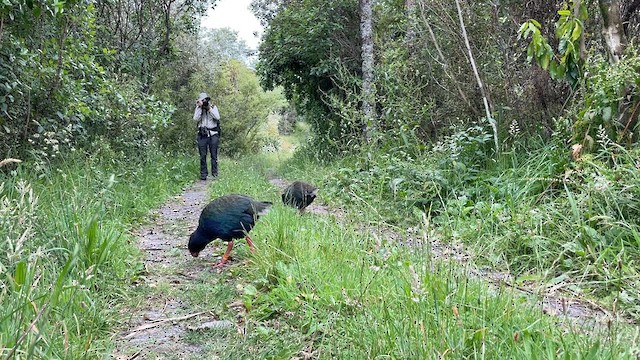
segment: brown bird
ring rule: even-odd
[[[233,247],[233,240],[245,237],[250,248],[254,252],[254,245],[248,233],[254,226],[259,217],[267,212],[272,205],[272,202],[261,201],[257,201],[248,196],[244,195],[233,194],[219,197],[208,204],[203,210],[200,216],[198,227],[190,236],[188,244],[188,248],[192,256],[198,257],[200,252],[211,242],[218,238],[228,243],[226,252],[219,263],[214,268],[222,267],[226,262]]]
[[[301,181],[295,181],[287,187],[284,191],[282,195],[282,200],[285,205],[289,205],[298,208],[300,213],[302,214],[307,206],[308,206],[313,202],[317,195],[319,189],[315,186],[305,182]]]

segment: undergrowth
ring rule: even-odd
[[[593,299],[619,310],[636,320],[640,320],[640,275],[638,268],[640,261],[640,227],[637,222],[640,214],[639,180],[640,154],[637,150],[625,150],[604,139],[602,151],[572,160],[569,151],[553,143],[539,144],[534,151],[519,151],[515,148],[505,152],[495,161],[482,152],[486,139],[474,129],[467,130],[465,136],[452,136],[429,150],[383,144],[356,152],[351,156],[331,162],[318,161],[311,150],[298,152],[280,168],[288,179],[307,179],[321,187],[320,196],[335,205],[346,207],[357,213],[360,220],[373,223],[383,222],[401,228],[413,227],[420,223],[422,212],[429,213],[444,242],[468,244],[477,263],[513,273],[519,281],[535,281],[549,284],[574,296]]]
[[[6,275],[0,279],[0,353],[3,358],[57,358],[66,359],[99,358],[109,351],[112,328],[119,323],[119,311],[129,297],[130,284],[141,270],[138,250],[128,229],[143,219],[149,211],[194,178],[197,173],[195,160],[178,156],[166,157],[160,154],[148,154],[143,162],[118,160],[117,154],[95,153],[91,156],[76,155],[59,162],[35,168],[29,161],[11,172],[0,174],[0,272]]]
[[[531,298],[504,288],[492,288],[480,280],[473,280],[466,268],[458,263],[435,260],[429,247],[431,237],[440,237],[438,226],[424,218],[419,227],[424,239],[413,246],[406,246],[362,226],[359,211],[366,207],[355,206],[347,208],[348,218],[310,213],[302,216],[277,201],[280,193],[259,176],[278,164],[273,158],[244,159],[234,167],[244,171],[231,171],[216,181],[212,191],[215,197],[231,191],[245,193],[262,200],[275,201],[272,210],[261,218],[251,234],[257,249],[249,264],[240,268],[242,281],[235,286],[246,310],[240,323],[242,335],[224,334],[226,347],[209,348],[210,354],[230,359],[243,358],[502,358],[562,358],[569,359],[634,358],[638,351],[636,334],[618,328],[619,324],[576,330],[574,323],[563,318],[546,316]],[[326,176],[328,168],[317,167],[312,174],[307,167],[305,179]],[[321,191],[327,192],[327,184]]]

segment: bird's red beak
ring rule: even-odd
[[[190,252],[193,257],[197,257],[199,256],[199,252]]]

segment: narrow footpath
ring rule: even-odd
[[[205,344],[196,340],[189,341],[190,335],[203,329],[233,332],[241,331],[244,317],[244,309],[241,302],[214,305],[210,304],[200,307],[194,306],[192,293],[196,287],[212,288],[220,282],[233,283],[235,274],[231,271],[220,272],[212,269],[210,264],[216,263],[224,248],[216,245],[215,251],[208,251],[195,262],[186,249],[188,235],[196,228],[200,212],[208,201],[207,190],[208,182],[197,182],[184,190],[184,192],[153,212],[149,223],[136,231],[139,246],[144,255],[144,274],[136,285],[142,295],[140,302],[125,315],[128,320],[116,337],[116,347],[111,357],[118,360],[147,359],[198,359],[203,346],[207,346],[209,354],[212,347],[217,348],[212,342],[220,341],[219,348],[224,349],[223,337],[218,338],[207,337]],[[547,314],[562,317],[581,328],[603,325],[614,319],[616,315],[593,302],[568,295],[559,291],[560,286],[541,286],[533,283],[516,285],[509,274],[488,269],[479,269],[473,265],[472,256],[460,245],[452,246],[425,235],[422,229],[399,231],[386,227],[357,224],[364,231],[372,232],[374,236],[397,242],[402,245],[412,247],[427,242],[434,259],[447,261],[451,259],[466,268],[471,276],[482,279],[496,287],[504,287],[528,294],[534,298]],[[334,214],[339,221],[348,221],[344,211],[314,203],[306,211],[320,215]],[[269,181],[276,188],[283,189],[288,183],[275,177]],[[237,314],[233,320],[229,320],[229,310]],[[230,266],[239,263],[231,257]],[[224,306],[221,311],[215,311],[216,306]],[[226,316],[226,320],[219,318],[223,312]],[[228,299],[236,296],[231,293]]]

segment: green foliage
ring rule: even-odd
[[[0,106],[3,114],[0,118],[0,125],[3,131],[0,140],[4,152],[0,157],[10,156],[23,157],[29,152],[43,162],[53,161],[79,148],[92,150],[106,143],[125,156],[139,156],[145,153],[140,150],[154,145],[156,136],[167,126],[173,110],[172,106],[140,92],[142,84],[125,76],[116,81],[98,62],[112,53],[105,49],[99,51],[96,46],[96,10],[93,3],[81,2],[70,2],[40,3],[32,5],[33,15],[25,8],[19,19],[15,12],[7,16],[15,18],[5,30],[1,52],[4,56],[0,64],[0,79],[3,83],[3,91],[0,95]],[[32,32],[24,31],[31,26]],[[47,11],[38,11],[46,7]]]
[[[220,69],[217,73],[212,85],[205,87],[213,102],[218,106],[221,116],[221,125],[222,133],[220,150],[225,154],[235,157],[248,153],[257,153],[268,140],[263,130],[269,114],[275,111],[283,106],[284,101],[279,92],[264,92],[260,87],[255,73],[237,60],[231,60]]]
[[[205,66],[212,73],[217,72],[219,67],[232,60],[237,60],[249,65],[249,56],[251,52],[244,40],[240,39],[237,32],[227,28],[219,29],[203,29],[199,35],[199,42],[197,45],[199,50],[199,55]]]
[[[525,153],[517,148],[507,153],[496,162],[486,160],[492,143],[487,128],[470,128],[457,131],[429,150],[380,144],[376,149],[360,150],[338,161],[322,162],[305,152],[296,153],[283,168],[290,178],[308,180],[320,186],[323,200],[337,203],[360,214],[359,220],[376,223],[382,222],[404,228],[417,226],[422,219],[422,212],[429,213],[436,225],[435,230],[447,242],[468,244],[478,262],[510,272],[517,277],[532,278],[553,283],[564,282],[564,289],[608,303],[617,302],[617,307],[633,318],[639,317],[634,294],[639,292],[637,266],[640,256],[637,246],[639,228],[637,221],[640,204],[637,200],[637,152],[625,150],[605,137],[598,138],[604,149],[593,155],[586,155],[576,162],[571,162],[564,146],[549,144],[534,152]]]
[[[477,187],[485,190],[474,197],[448,199],[444,215],[435,219],[441,224],[445,234],[471,244],[479,256],[493,266],[503,267],[522,279],[540,277],[571,292],[599,298],[608,303],[615,302],[629,315],[637,319],[638,309],[634,303],[638,289],[636,265],[640,259],[637,244],[638,225],[635,220],[640,206],[635,199],[637,177],[632,169],[636,155],[632,153],[619,153],[617,164],[610,166],[601,160],[607,159],[586,158],[574,164],[570,170],[561,171],[568,166],[555,148],[547,148],[526,160],[513,155],[510,169],[483,176],[478,182]]]
[[[209,4],[216,2],[209,0],[178,0],[160,4],[149,2],[115,2],[103,1],[95,3],[96,11],[97,35],[96,40],[98,49],[103,49],[108,53],[112,52],[112,56],[106,56],[101,59],[101,64],[114,73],[120,74],[124,73],[134,77],[142,84],[145,92],[153,85],[156,76],[175,61],[180,59],[180,39],[186,34],[193,34],[197,32],[200,16],[204,15]]]
[[[130,236],[129,227],[146,216],[147,212],[191,179],[196,170],[194,161],[188,162],[181,158],[168,159],[156,154],[146,162],[118,161],[112,157],[98,157],[86,159],[79,156],[71,158],[48,171],[29,169],[30,163],[26,163],[12,174],[0,176],[0,269],[4,275],[0,283],[0,353],[4,358],[11,352],[16,359],[39,358],[73,359],[102,356],[106,353],[113,328],[119,321],[118,309],[129,295],[128,286],[137,276],[140,270],[137,250],[130,244],[135,240]]]
[[[527,61],[535,60],[544,70],[548,70],[554,79],[566,79],[574,88],[582,78],[584,61],[581,58],[581,41],[583,41],[584,31],[584,23],[588,16],[586,4],[581,3],[578,12],[578,16],[569,10],[569,4],[565,2],[562,9],[558,11],[559,18],[556,23],[555,37],[558,42],[558,55],[554,54],[553,50],[548,42],[541,33],[541,27],[540,23],[532,19],[522,24],[519,30],[519,37],[526,39],[531,35],[531,41],[527,49]],[[574,1],[570,1],[571,6],[575,7]]]
[[[558,54],[554,55],[549,44],[541,34],[541,25],[534,20],[527,21],[520,27],[519,35],[524,38],[531,36],[531,41],[527,49],[528,60],[534,59],[544,70],[548,69],[553,78],[566,78],[574,89],[578,90],[575,100],[570,106],[569,111],[559,123],[561,132],[570,131],[567,135],[575,143],[579,143],[585,151],[595,151],[601,146],[593,139],[597,137],[607,136],[620,144],[632,145],[637,139],[638,109],[638,70],[637,49],[630,47],[618,63],[610,64],[599,54],[591,55],[586,62],[581,58],[581,42],[584,42],[584,23],[587,19],[587,4],[581,3],[578,14],[570,11],[566,2],[558,13],[560,17],[556,24],[555,36],[558,41]],[[578,87],[579,81],[582,86]]]
[[[328,142],[339,141],[346,126],[342,121],[339,108],[334,106],[343,102],[349,89],[341,89],[336,83],[336,76],[342,72],[349,78],[358,73],[360,67],[359,58],[360,48],[358,35],[359,31],[359,20],[357,16],[357,1],[333,0],[320,3],[314,1],[294,2],[283,8],[271,19],[260,47],[260,59],[256,69],[264,87],[269,90],[281,85],[287,99],[293,103],[297,110],[313,127],[319,143],[326,148]]]
[[[9,10],[4,7],[5,15],[11,20],[3,30],[0,67],[0,80],[2,84],[0,99],[2,113],[0,124],[3,128],[0,143],[6,151],[5,155],[21,156],[28,146],[27,141],[41,123],[59,122],[59,113],[78,97],[86,97],[91,88],[85,85],[94,81],[101,82],[102,78],[101,69],[95,64],[92,52],[92,6],[84,2],[34,2],[25,3],[19,2]],[[84,94],[74,91],[83,86]],[[80,35],[80,26],[84,32]]]
[[[398,46],[388,46],[384,51],[376,72],[376,85],[378,89],[377,100],[384,111],[380,116],[379,127],[385,138],[397,138],[401,139],[404,134],[412,133],[413,141],[419,141],[434,137],[435,128],[433,124],[434,100],[425,86],[421,83],[425,76],[420,69],[416,69],[406,60],[408,55],[406,47]]]
[[[445,138],[429,152],[407,141],[402,147],[392,140],[386,143],[379,142],[375,147],[355,149],[350,156],[331,161],[325,158],[317,158],[313,152],[304,147],[296,152],[284,167],[288,173],[323,184],[321,193],[327,197],[356,207],[368,221],[381,221],[400,226],[410,225],[421,220],[422,212],[437,214],[443,210],[443,203],[447,198],[461,195],[474,196],[473,191],[465,188],[472,188],[482,170],[490,165],[486,155],[491,151],[492,138],[488,128],[474,127],[457,131],[452,130],[453,134]],[[322,170],[318,172],[317,167],[322,165]]]
[[[571,107],[566,117],[576,119],[572,129],[573,141],[583,144],[588,150],[602,149],[608,147],[601,142],[607,137],[616,143],[630,145],[637,141],[638,112],[640,81],[640,62],[637,49],[629,46],[626,53],[618,63],[611,65],[604,58],[599,56],[593,57],[587,65],[587,71],[589,75],[585,79],[582,95]]]

